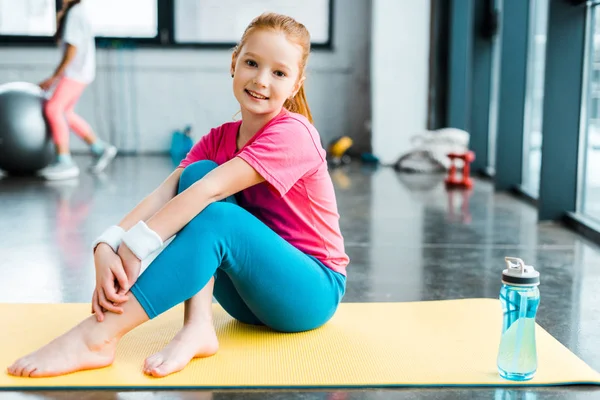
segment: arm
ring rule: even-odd
[[[62,59],[55,71],[52,77],[57,77],[61,76],[64,72],[66,68],[72,61],[75,56],[77,51],[76,47],[72,45],[67,43],[63,55]]]
[[[124,294],[130,287],[129,282],[134,282],[139,271],[138,266],[134,265],[132,270],[125,269],[120,257],[115,252],[111,246],[105,242],[101,242],[94,248],[94,263],[96,271],[96,286],[92,299],[92,312],[96,314],[98,321],[102,321],[104,317],[104,310],[121,313],[123,309],[115,304],[124,301],[128,298]],[[126,231],[140,220],[144,221],[153,215],[171,199],[175,196],[180,177],[183,169],[178,167],[160,186],[144,199],[120,221],[119,226]],[[118,286],[114,284],[116,279],[118,282]]]
[[[176,196],[180,177],[183,171],[183,168],[176,168],[161,185],[145,198],[119,222],[119,226],[126,231],[136,224],[139,221],[146,221],[154,215],[167,203]]]
[[[129,230],[133,226],[139,221],[145,221],[152,216],[176,195],[180,177],[184,168],[178,168],[173,171],[162,184],[146,197],[119,222],[118,226],[125,231]],[[100,242],[95,250],[101,247],[103,249],[113,251],[111,247],[106,242]]]
[[[179,231],[206,207],[212,203],[223,199],[240,191],[264,181],[263,177],[245,161],[240,158],[236,157],[213,170],[186,190],[170,200],[155,214],[145,222],[148,228],[164,242]],[[137,277],[140,259],[128,248],[124,240],[118,249],[118,253],[122,260],[130,280],[130,286]],[[128,222],[134,222],[133,218]]]
[[[125,231],[129,230],[133,226],[139,221],[145,221],[153,215],[167,203],[171,199],[176,195],[179,180],[184,168],[178,168],[173,171],[161,185],[146,197],[119,222],[118,226]],[[112,252],[114,251],[107,243],[101,242],[94,248],[94,254],[98,248]]]
[[[40,87],[45,90],[49,89],[59,77],[63,75],[66,68],[72,61],[75,56],[77,51],[76,47],[70,44],[66,44],[65,50],[63,54],[62,58],[58,66],[51,77],[47,79],[40,83]]]
[[[236,157],[231,160],[219,166],[179,195],[170,200],[155,214],[147,222],[148,227],[153,230],[161,237],[163,241],[169,238],[179,231],[206,207],[213,202],[218,201],[254,185],[264,182],[264,178],[253,168],[241,158]]]
[[[147,197],[126,216],[123,219],[118,225],[126,231],[140,221],[146,221],[160,210],[166,204],[177,195],[177,191],[181,174],[183,173],[184,168],[176,168],[174,172],[152,193]],[[194,162],[198,160],[207,160],[212,159],[210,149],[216,148],[219,144],[215,140],[215,136],[219,134],[218,129],[212,129],[209,133],[203,136],[192,148],[186,157],[186,161],[190,162]]]

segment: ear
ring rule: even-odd
[[[236,55],[234,52],[232,55],[232,59],[230,67],[230,72],[233,77],[235,70],[235,66],[237,59]]]
[[[302,86],[306,78],[306,76],[302,76],[295,85],[293,91],[292,97],[294,97],[300,89]]]

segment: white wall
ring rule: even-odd
[[[84,94],[76,110],[96,129],[100,136],[111,140],[123,150],[137,150],[141,152],[168,151],[171,131],[187,124],[193,124],[195,140],[212,128],[230,120],[238,108],[231,91],[231,79],[229,74],[230,54],[229,50],[187,49],[137,49],[133,50],[99,50],[97,79]],[[325,144],[335,136],[348,135],[354,138],[357,148],[368,149],[371,140],[365,127],[370,117],[369,68],[369,55],[371,0],[335,0],[334,13],[334,51],[313,51],[308,70],[307,95],[318,128]],[[15,81],[39,82],[52,71],[59,59],[58,51],[53,48],[5,48],[0,48],[0,84]],[[73,149],[84,149],[79,141],[73,139]]]
[[[395,162],[399,155],[410,149],[410,137],[426,130],[427,112],[430,29],[430,2],[425,0],[372,0],[372,43],[371,48],[372,138],[373,152],[384,162]]]

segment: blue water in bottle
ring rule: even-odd
[[[534,267],[525,265],[521,259],[510,257],[505,257],[507,267],[502,274],[502,285],[499,296],[502,304],[503,316],[503,323],[501,340],[497,360],[497,364],[500,376],[506,379],[517,381],[525,381],[533,378],[537,369],[537,355],[535,335],[535,319],[540,300],[540,293],[538,287],[540,280],[539,272],[534,269]]]

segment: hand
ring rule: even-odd
[[[109,311],[122,314],[123,309],[118,305],[128,300],[126,294],[129,289],[128,278],[120,258],[112,249],[111,247],[104,243],[100,243],[96,248],[94,252],[94,260],[96,272],[96,285],[92,300],[92,312],[96,314],[97,319],[100,323],[104,318],[104,312]]]
[[[128,288],[131,288],[138,278],[140,273],[141,267],[141,260],[129,249],[125,243],[121,243],[117,252],[121,260],[126,274],[128,279]]]
[[[39,83],[39,87],[43,90],[46,91],[50,89],[54,84],[57,78],[53,76]]]

